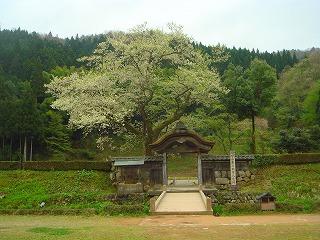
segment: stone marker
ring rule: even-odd
[[[237,190],[236,177],[236,172],[235,155],[235,151],[230,151],[230,172],[231,186],[231,190]]]

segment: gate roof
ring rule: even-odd
[[[158,153],[207,153],[213,148],[214,142],[206,140],[194,131],[187,129],[184,123],[178,122],[174,130],[166,134],[161,137],[156,141],[150,145],[152,150]]]

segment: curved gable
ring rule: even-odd
[[[215,142],[208,141],[203,138],[194,131],[188,129],[180,122],[178,122],[175,129],[169,133],[164,135],[156,141],[150,145],[152,150],[158,153],[208,153],[212,148]]]

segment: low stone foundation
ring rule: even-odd
[[[123,194],[121,195],[136,193],[143,193],[144,189],[143,190],[143,185],[142,183],[130,184],[119,183],[118,185],[117,183],[117,190],[118,194]]]
[[[243,203],[256,204],[257,202],[256,197],[258,194],[253,193],[249,193],[237,191],[225,191],[227,190],[222,191],[218,190],[219,191],[216,191],[210,195],[213,204],[220,204],[222,205],[230,203]]]
[[[231,177],[230,171],[214,171],[214,181],[211,185],[215,185],[220,189],[228,189],[229,185],[230,185]],[[248,182],[255,179],[255,176],[253,172],[249,170],[240,170],[236,172],[237,174],[237,183],[243,183]],[[207,181],[207,185],[210,185],[210,182],[209,184]]]

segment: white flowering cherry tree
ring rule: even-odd
[[[47,85],[48,90],[55,98],[52,107],[68,112],[70,119],[70,124],[75,127],[89,131],[97,129],[101,131],[112,128],[127,130],[144,141],[145,154],[151,154],[149,144],[156,140],[164,129],[181,118],[191,106],[207,105],[212,103],[217,97],[217,95],[226,91],[221,87],[219,77],[216,71],[208,68],[209,62],[216,59],[210,59],[199,50],[193,47],[191,38],[184,34],[181,27],[171,24],[166,31],[158,29],[151,29],[144,25],[139,26],[126,33],[120,32],[112,33],[105,42],[99,44],[92,55],[80,59],[87,64],[87,69],[62,78],[55,77],[52,82]]]

